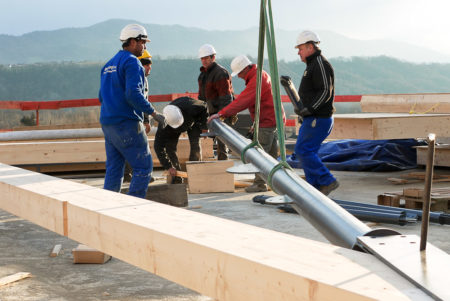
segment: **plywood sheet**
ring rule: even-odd
[[[200,162],[190,161],[186,162],[186,166],[188,178],[189,193],[202,193],[225,192],[234,192],[234,175],[226,172],[226,169],[234,166],[234,161],[230,160],[223,160],[219,161],[204,161]]]

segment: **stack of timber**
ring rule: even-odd
[[[421,210],[423,206],[423,188],[406,188],[401,192],[389,192],[378,195],[377,201],[378,205],[390,206],[395,207],[404,207],[408,209],[417,209]],[[431,194],[431,211],[437,211],[450,212],[450,187],[446,188],[440,188],[432,189]]]
[[[398,185],[403,184],[407,184],[424,182],[425,180],[425,173],[423,172],[412,172],[400,176],[399,178],[391,177],[387,178],[387,180],[394,184]],[[440,182],[450,182],[450,175],[440,174],[433,174],[433,178],[432,181],[433,183]]]
[[[0,162],[11,165],[18,166],[31,170],[41,172],[51,172],[91,170],[104,170],[105,166],[106,156],[104,142],[104,138],[89,138],[77,137],[75,138],[38,140],[4,141],[0,142]],[[189,141],[187,137],[182,136],[179,141],[178,146],[178,156],[181,163],[187,162],[189,158],[190,146]],[[213,157],[213,139],[201,139],[202,157],[210,161]],[[153,159],[153,165],[157,167],[161,166],[153,147],[154,141],[154,136],[147,136]]]

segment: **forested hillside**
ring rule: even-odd
[[[413,64],[386,57],[378,57],[366,58],[357,57],[349,59],[331,59],[336,75],[336,95],[363,94],[450,92],[450,64]],[[24,65],[0,66],[0,100],[52,100],[90,98],[96,98],[98,94],[100,75],[100,70],[104,63],[69,63],[48,63]],[[154,62],[150,78],[150,88],[151,94],[161,94],[191,92],[197,92],[197,77],[199,73],[200,61],[196,59],[160,59],[154,56]],[[289,62],[279,61],[279,75],[290,75],[297,87],[306,64],[299,62]],[[237,77],[232,80],[237,93],[241,92],[245,83]],[[217,61],[229,70],[231,59],[222,59]],[[269,69],[266,61],[265,69]]]

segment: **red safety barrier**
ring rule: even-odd
[[[60,100],[54,101],[0,101],[0,109],[15,109],[24,111],[29,110],[36,110],[36,124],[39,125],[39,110],[56,110],[64,108],[70,108],[94,106],[99,106],[100,102],[96,97],[91,99]],[[186,93],[177,93],[158,95],[149,95],[149,102],[169,102],[180,97],[186,97],[197,98],[199,93],[184,92]],[[360,102],[363,95],[337,95],[335,98],[335,102]],[[281,95],[281,101],[287,103],[290,101],[287,95]],[[286,126],[295,126],[295,121],[291,119],[286,121]]]

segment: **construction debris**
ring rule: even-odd
[[[406,188],[399,192],[387,192],[377,196],[377,201],[378,205],[382,205],[396,207],[404,207],[408,209],[422,209],[423,203],[423,188]],[[432,189],[431,194],[431,211],[439,211],[450,212],[450,187],[448,188],[438,188]]]
[[[18,272],[18,273],[1,278],[0,279],[0,287],[6,285],[23,279],[28,278],[32,276],[31,273],[25,272]]]
[[[73,258],[73,263],[98,264],[102,264],[105,263],[111,259],[111,256],[82,244],[79,244],[77,247],[72,250]]]
[[[62,248],[62,245],[60,244],[58,244],[54,246],[49,256],[52,257],[54,257],[58,256]]]

